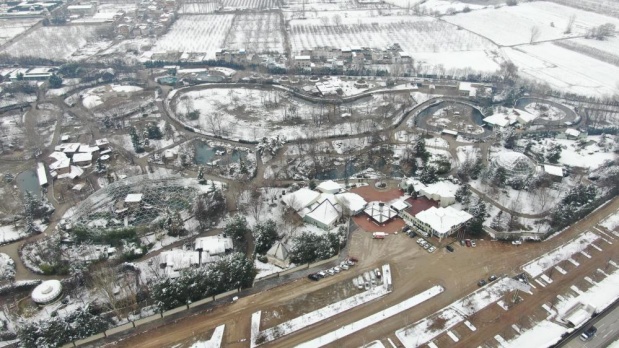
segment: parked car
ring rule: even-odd
[[[416,233],[413,231],[409,231],[408,234],[410,238],[414,238],[417,237],[417,233]]]
[[[362,276],[360,275],[356,278],[358,283],[357,289],[362,290],[364,289],[365,282]]]
[[[320,279],[317,274],[309,274],[308,276],[308,280],[309,279],[313,281],[318,281]]]
[[[480,287],[482,287],[488,283],[483,279],[481,280],[476,284]]]
[[[374,285],[378,284],[377,283],[376,278],[376,276],[373,270],[369,271],[369,272],[371,280],[371,284]]]
[[[472,247],[476,247],[476,244],[474,240],[471,240],[471,245]]]
[[[341,272],[341,268],[337,266],[335,266],[334,268],[333,266],[333,270],[335,273],[339,273]]]
[[[433,253],[436,249],[436,247],[432,246],[431,246],[426,250],[430,253]]]
[[[357,258],[353,257],[349,257],[348,260],[353,261],[351,262],[357,263],[359,260]]]
[[[349,259],[349,260],[346,261],[346,263],[350,266],[354,266],[356,263],[353,261]]]
[[[460,240],[460,242],[461,246],[465,246],[466,244],[465,245],[465,240]]]
[[[343,262],[339,267],[343,270],[348,270],[350,267],[347,263]]]
[[[471,247],[471,241],[470,239],[466,239],[465,242],[465,243],[467,247]]]
[[[514,240],[516,241],[512,241],[512,242],[513,245],[517,245],[518,246],[522,244],[522,241],[520,240]]]
[[[381,272],[379,268],[376,268],[374,271],[374,272],[378,278],[381,278],[382,276]]]
[[[426,241],[424,239],[420,237],[421,238],[419,238],[416,240],[418,244],[420,244]]]
[[[316,273],[319,278],[323,278],[327,276],[327,273],[323,272],[325,271],[321,271],[317,273]]]
[[[366,283],[367,282],[369,283],[371,280],[370,275],[368,271],[367,271],[363,273],[363,277]]]
[[[446,248],[447,251],[450,252],[454,252],[454,248],[450,245],[447,245]]]
[[[403,227],[402,228],[402,232],[408,232],[410,229],[410,227],[406,225]]]
[[[580,339],[583,341],[586,341],[591,339],[596,334],[597,330],[597,328],[593,326],[592,326],[586,330],[580,335]]]
[[[333,275],[335,274],[335,271],[332,269],[328,269],[326,272],[328,273],[326,274]]]
[[[365,282],[364,287],[364,288],[366,291],[370,289],[370,284],[369,282]]]
[[[488,279],[489,282],[492,282],[498,279],[499,278],[495,275],[491,275]]]

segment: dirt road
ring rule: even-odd
[[[492,274],[504,274],[513,275],[520,272],[519,267],[527,261],[554,248],[595,225],[603,218],[619,208],[619,198],[615,200],[556,237],[542,243],[529,243],[519,247],[500,242],[479,241],[477,248],[456,247],[455,253],[447,253],[443,248],[430,255],[418,247],[416,243],[405,235],[392,235],[379,243],[366,233],[355,233],[351,240],[350,253],[361,258],[360,263],[349,271],[317,282],[301,279],[258,294],[242,298],[236,303],[222,306],[203,313],[180,319],[174,323],[141,333],[112,345],[127,347],[166,347],[176,345],[187,346],[194,341],[207,339],[216,326],[226,324],[223,347],[249,347],[250,317],[253,312],[303,296],[309,296],[316,290],[332,283],[349,279],[367,269],[389,262],[392,268],[394,291],[380,300],[364,305],[266,345],[276,347],[290,347],[329,332],[343,325],[360,319],[404,300],[436,284],[444,286],[446,291],[433,299],[358,334],[352,335],[335,342],[330,346],[359,346],[376,339],[389,337],[396,342],[393,331],[418,320],[445,306],[477,288],[476,281]],[[479,313],[484,322],[475,324],[480,328],[476,334],[461,341],[460,346],[476,346],[528,315],[532,318],[538,317],[541,304],[551,301],[553,296],[567,288],[577,279],[581,278],[607,263],[609,256],[616,257],[619,253],[619,242],[612,245],[604,243],[604,251],[593,255],[592,260],[583,260],[582,266],[564,276],[558,276],[552,286],[537,291],[537,296],[525,296],[525,305],[518,305],[505,315],[498,316],[494,313]]]

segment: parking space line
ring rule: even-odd
[[[580,295],[584,293],[577,287],[578,286],[573,285],[569,288],[578,294]]]
[[[389,343],[390,343],[393,348],[397,348],[397,347],[394,343],[390,338],[387,338]]]
[[[568,274],[567,273],[567,271],[565,271],[562,267],[558,266],[553,267],[559,272],[564,275]]]
[[[572,258],[569,258],[568,261],[571,262],[574,266],[579,267],[577,266],[581,265]]]
[[[599,233],[600,233],[612,239],[616,239],[614,237],[603,231],[595,226],[591,229],[593,229]]]
[[[438,346],[432,341],[427,344],[429,348],[438,348]]]
[[[468,320],[463,323],[473,332],[477,330],[475,326],[469,321]]]
[[[459,340],[459,339],[450,329],[449,331],[448,329],[447,334],[454,342],[458,342]]]
[[[545,287],[546,285],[542,283],[539,279],[535,279],[535,280],[540,286]]]
[[[543,309],[547,311],[549,315],[554,315],[555,313],[547,304],[543,304],[542,307]]]
[[[606,239],[602,237],[601,238],[602,240],[611,245],[613,244],[613,243]]]
[[[528,285],[530,285],[532,288],[536,289],[536,288],[533,284],[529,282]]]
[[[505,339],[498,335],[498,334],[493,337],[497,340],[497,341],[501,347],[507,347],[508,345],[508,344],[505,340]]]
[[[521,333],[521,331],[519,327],[515,324],[512,324],[511,326],[514,330],[515,331],[519,334]]]
[[[597,271],[598,272],[602,274],[607,277],[608,277],[608,274],[603,271],[602,269],[598,268]]]
[[[609,264],[613,265],[614,267],[619,268],[619,265],[612,260],[609,260]]]
[[[586,281],[593,285],[597,284],[588,276],[584,278]]]
[[[586,257],[590,259],[591,259],[591,256],[585,252],[583,251],[582,251],[579,253]]]

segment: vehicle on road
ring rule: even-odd
[[[364,288],[365,282],[362,276],[360,275],[356,278],[357,280],[358,285],[357,287],[359,290],[363,290]]]
[[[480,287],[482,287],[488,283],[483,279],[479,280],[481,281],[478,281],[477,285]]]
[[[499,278],[495,275],[491,275],[488,279],[489,282],[492,282],[498,279]]]
[[[402,232],[408,232],[410,229],[410,227],[406,225],[407,226],[402,227]]]
[[[461,246],[465,246],[466,244],[465,245],[465,240],[460,240],[460,242]]]
[[[342,262],[344,263],[341,263],[339,267],[343,270],[347,270],[351,267],[345,262]]]
[[[365,282],[369,283],[371,280],[370,275],[368,271],[367,271],[363,273],[363,277],[365,281]]]
[[[388,234],[384,232],[374,232],[373,235],[373,239],[384,239]]]
[[[431,246],[426,250],[430,253],[433,253],[436,249],[436,247],[432,246]]]
[[[472,247],[476,247],[476,242],[473,240],[471,240],[471,245]]]
[[[337,266],[335,267],[333,267],[333,271],[336,273],[340,273],[341,272],[341,268]]]
[[[364,288],[366,291],[370,289],[370,284],[369,282],[365,282],[364,287]]]
[[[587,341],[591,339],[597,332],[597,328],[593,326],[592,326],[586,330],[580,335],[580,339],[583,341]]]
[[[454,248],[450,245],[447,245],[446,248],[447,251],[450,252],[454,252]]]
[[[326,272],[328,273],[326,274],[333,275],[335,274],[335,271],[332,269],[328,269]]]
[[[323,278],[327,276],[327,273],[323,272],[325,271],[321,271],[317,273],[316,273],[319,278]]]
[[[517,245],[518,246],[522,244],[522,241],[520,240],[514,240],[516,241],[512,241],[512,242],[513,245]]]
[[[372,285],[376,285],[377,284],[376,277],[376,276],[373,270],[372,270],[370,271],[369,272],[370,276]]]
[[[320,279],[317,274],[309,274],[308,276],[308,280],[309,279],[313,281],[318,281]]]
[[[471,247],[471,240],[469,239],[465,239],[465,243],[467,247]]]
[[[408,234],[410,238],[414,238],[417,237],[417,233],[413,231],[409,231]]]

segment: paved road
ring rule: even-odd
[[[594,326],[599,329],[597,333],[590,341],[584,342],[579,339],[581,338],[573,338],[569,343],[564,346],[566,348],[606,348],[613,342],[619,339],[619,307],[618,307],[594,324]]]

